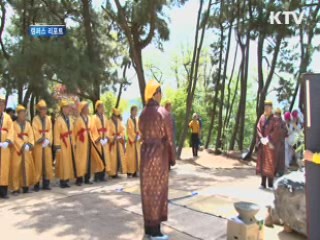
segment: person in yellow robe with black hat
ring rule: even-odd
[[[110,172],[110,165],[108,161],[110,156],[108,144],[107,129],[108,119],[105,113],[104,105],[102,101],[98,100],[95,104],[96,114],[92,116],[92,126],[98,134],[98,138],[97,139],[96,138],[94,143],[99,154],[98,155],[95,151],[92,153],[92,157],[97,159],[95,160],[98,161],[102,161],[103,165],[104,166],[102,171],[95,174],[95,181],[104,181],[106,180],[105,175],[106,172]]]
[[[27,114],[26,109],[23,105],[19,105],[16,110],[17,114],[17,120],[13,123],[14,133],[14,146],[11,152],[11,188],[14,194],[19,193],[21,187],[23,189],[23,193],[29,193],[29,187],[35,184],[35,169],[34,162],[32,154],[32,149],[34,145],[34,137],[33,130],[31,124],[27,120]]]
[[[139,129],[137,116],[138,110],[137,106],[132,106],[130,112],[130,117],[127,122],[127,129],[126,127],[127,132],[128,142],[126,146],[126,150],[125,157],[127,164],[127,168],[128,176],[136,177],[140,167],[140,149],[141,141],[140,143],[141,135]]]
[[[10,169],[10,146],[12,145],[13,141],[13,124],[10,115],[8,115],[5,111],[6,104],[5,99],[4,97],[0,96],[0,198],[6,199],[8,196],[9,175]]]
[[[110,170],[109,175],[110,176],[114,178],[118,177],[118,172],[125,174],[127,173],[127,165],[125,161],[124,154],[125,129],[124,125],[123,124],[119,118],[120,114],[120,110],[115,108],[114,108],[112,112],[112,116],[110,120],[108,122],[108,127],[107,136],[109,140],[109,144],[110,158],[109,162],[110,166]]]
[[[74,155],[74,139],[72,129],[73,131],[73,124],[70,117],[70,113],[71,109],[70,108],[71,102],[63,99],[60,103],[60,110],[61,110],[60,114],[56,119],[54,125],[54,140],[55,158],[56,162],[55,167],[56,173],[56,177],[60,179],[60,188],[66,188],[70,187],[68,182],[76,177],[76,167]]]
[[[51,190],[50,185],[50,181],[53,177],[52,156],[52,125],[51,118],[47,114],[47,105],[44,100],[40,100],[37,104],[36,107],[38,114],[33,118],[32,125],[35,139],[35,143],[33,151],[33,156],[35,164],[36,174],[36,184],[34,187],[34,191],[39,191],[40,187],[40,182],[42,179],[42,186],[43,190]]]
[[[92,158],[92,152],[97,151],[96,146],[92,144],[99,139],[98,134],[91,121],[89,114],[89,109],[88,102],[82,100],[79,104],[78,108],[80,115],[75,121],[74,125],[75,147],[75,154],[77,170],[77,179],[76,183],[79,187],[83,182],[83,176],[85,184],[93,184],[90,180],[92,172],[101,172],[104,167],[102,161],[96,158]]]

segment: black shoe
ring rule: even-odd
[[[105,178],[101,179],[100,178],[100,182],[105,182],[109,181]]]
[[[25,193],[29,193],[29,188],[27,187],[23,187],[23,191],[24,195]]]
[[[7,195],[2,195],[4,196],[0,196],[1,199],[9,199],[9,196]]]
[[[9,197],[7,193],[7,187],[1,187],[0,198],[3,199],[8,199]]]
[[[100,180],[100,173],[95,173],[94,178],[94,182],[99,182]]]
[[[21,193],[20,192],[18,189],[17,191],[13,191],[12,194],[13,196],[17,196]]]
[[[38,182],[35,186],[34,184],[34,190],[35,192],[39,192],[40,190],[40,185]]]
[[[161,231],[161,227],[160,223],[157,227],[156,236],[154,237],[163,237],[164,236]]]
[[[70,186],[68,185],[66,180],[60,180],[60,188],[67,188]]]
[[[135,172],[136,173],[132,174],[132,177],[136,178],[137,177],[137,173]]]
[[[108,179],[104,176],[106,175],[101,175],[99,179],[100,182],[106,182],[107,180]]]
[[[104,175],[106,175],[104,171],[100,173],[99,180],[102,182],[108,181],[106,179],[106,176]]]
[[[76,181],[76,185],[78,186],[82,186],[83,181],[82,177],[78,177]]]
[[[47,179],[43,180],[42,187],[43,190],[51,190],[50,185],[50,180],[45,180]]]
[[[85,184],[92,185],[94,183],[92,182],[88,180],[89,181],[85,181]]]

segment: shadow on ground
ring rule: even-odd
[[[113,194],[112,197],[98,193],[88,193],[86,194],[70,196],[62,199],[57,199],[50,202],[28,206],[22,209],[12,210],[15,215],[28,215],[28,220],[23,220],[16,223],[15,226],[18,229],[34,229],[40,234],[54,231],[56,237],[62,238],[66,236],[70,237],[74,236],[75,239],[108,239],[108,236],[112,236],[115,239],[133,239],[137,236],[142,236],[143,234],[141,227],[142,223],[137,222],[136,216],[119,209],[134,204],[140,200],[133,196],[129,201],[127,197],[124,202],[122,194]],[[102,226],[106,227],[101,231]]]

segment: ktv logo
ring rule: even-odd
[[[276,25],[282,24],[286,24],[286,25],[290,24],[291,21],[298,25],[300,25],[301,24],[303,20],[305,15],[304,12],[298,13],[294,11],[281,11],[277,12],[271,11],[273,12],[270,12],[269,20],[270,24],[278,24]]]

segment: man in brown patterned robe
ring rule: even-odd
[[[261,116],[257,125],[257,137],[258,153],[256,169],[257,174],[261,175],[261,188],[266,189],[266,181],[268,178],[268,187],[273,189],[273,181],[276,171],[276,159],[275,144],[278,140],[275,140],[276,136],[276,119],[272,112],[272,101],[265,101],[265,105],[264,114]]]
[[[167,220],[168,206],[168,190],[169,164],[173,166],[175,163],[175,153],[174,134],[171,114],[159,105],[161,101],[161,91],[160,84],[154,80],[152,80],[146,85],[145,94],[146,105],[140,116],[139,127],[142,136],[141,159],[141,169],[140,167],[142,205],[145,229],[145,233],[152,239],[168,239],[168,237],[162,234],[160,228],[161,222]]]

